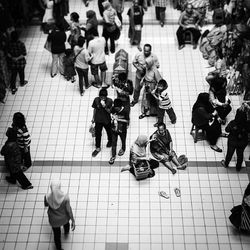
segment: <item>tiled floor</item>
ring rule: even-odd
[[[95,145],[93,139],[88,131],[92,117],[91,103],[98,92],[93,86],[81,97],[76,83],[67,82],[61,77],[50,78],[51,55],[43,49],[46,37],[36,26],[30,27],[22,34],[28,51],[26,74],[29,84],[19,90],[14,96],[9,93],[5,104],[0,106],[0,140],[2,145],[6,140],[5,131],[11,124],[13,113],[19,111],[23,112],[27,118],[27,124],[32,137],[31,153],[35,165],[26,173],[34,186],[34,190],[24,191],[15,186],[10,186],[5,180],[5,169],[1,166],[0,195],[0,249],[10,250],[15,249],[24,249],[35,250],[54,249],[52,230],[48,223],[46,210],[43,205],[43,196],[48,192],[50,181],[56,179],[61,180],[64,191],[69,193],[76,220],[76,230],[67,238],[62,237],[64,249],[106,250],[172,250],[203,250],[207,249],[244,250],[250,249],[250,238],[235,232],[228,219],[232,207],[241,202],[243,192],[249,181],[247,167],[239,175],[234,168],[223,169],[218,162],[224,157],[226,149],[226,138],[220,139],[218,144],[223,148],[223,153],[216,153],[210,149],[205,141],[194,143],[189,133],[191,126],[191,108],[199,92],[208,90],[204,78],[211,69],[198,50],[193,50],[190,45],[178,52],[175,34],[177,27],[178,12],[169,7],[167,11],[167,25],[162,29],[154,20],[154,8],[151,7],[145,15],[145,24],[143,28],[142,43],[151,43],[155,54],[159,57],[161,74],[169,82],[169,92],[178,119],[176,125],[172,125],[167,118],[166,123],[172,135],[177,154],[186,154],[190,161],[188,169],[173,176],[161,165],[153,179],[138,182],[128,172],[120,173],[120,168],[128,163],[128,149],[123,157],[119,157],[111,168],[108,163],[110,152],[104,145],[101,152],[96,158],[90,157]],[[139,134],[151,134],[154,130],[155,118],[139,120],[140,106],[136,104],[131,113],[131,125],[128,131],[127,146],[128,148]],[[129,4],[127,1],[124,16],[125,24],[116,49],[123,48],[129,53],[130,63],[138,50],[128,45],[127,33],[128,29],[126,13]],[[86,9],[80,0],[70,0],[70,12],[77,11],[84,20]],[[240,102],[240,97],[232,96],[233,110],[229,117],[232,118]],[[109,55],[107,59],[110,77],[115,55]],[[161,189],[170,195],[170,199],[166,200],[157,195]],[[182,196],[178,199],[174,193],[174,187],[180,187]],[[96,3],[92,1],[88,9],[93,8],[98,12]],[[109,89],[109,96],[114,97],[114,89]],[[134,67],[129,75],[134,79]],[[245,160],[249,155],[249,147],[245,153]],[[106,134],[102,138],[105,146]]]

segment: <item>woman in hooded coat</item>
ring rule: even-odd
[[[75,228],[75,222],[70,204],[70,200],[69,199],[68,194],[64,194],[61,190],[61,185],[60,183],[52,182],[50,186],[52,192],[44,196],[44,203],[47,208],[48,206],[48,212],[49,222],[52,227],[54,234],[54,239],[56,247],[57,250],[62,250],[61,245],[61,225],[62,227],[63,225],[65,234],[68,234],[70,226],[69,221],[71,220],[72,224],[70,225],[73,232]]]

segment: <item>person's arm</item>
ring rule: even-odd
[[[110,23],[109,20],[107,12],[108,11],[104,11],[103,14],[103,19],[105,23],[109,24]]]
[[[160,64],[157,56],[155,54],[154,57],[154,64],[156,67],[157,68],[161,67],[160,66]]]
[[[138,60],[138,56],[137,54],[134,58],[134,59],[132,63],[135,68],[139,70],[141,70],[140,66],[139,68]]]
[[[72,223],[71,226],[72,231],[74,231],[75,227],[75,220],[73,215],[72,208],[71,209],[69,198],[67,198],[66,203],[66,211],[68,214],[70,218]]]
[[[183,29],[186,29],[186,25],[185,25],[182,23],[184,14],[185,14],[185,10],[184,12],[182,12],[179,18],[178,23]]]
[[[49,206],[48,201],[47,203],[46,194],[44,197],[44,206],[47,207]]]
[[[228,134],[229,133],[234,129],[233,123],[235,122],[232,121],[231,120],[225,128],[225,130]]]
[[[1,152],[0,152],[3,157],[6,153],[6,146],[4,145],[1,150]]]
[[[209,93],[209,100],[212,105],[217,106],[223,106],[223,102],[222,104],[215,96],[214,93],[210,88]]]
[[[105,109],[108,113],[111,113],[111,109],[113,105],[113,101],[111,100],[110,102],[106,104]]]

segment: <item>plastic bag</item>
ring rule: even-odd
[[[95,123],[92,123],[89,129],[90,134],[91,132],[92,137],[95,137]]]

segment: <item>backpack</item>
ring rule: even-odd
[[[212,18],[213,24],[220,25],[220,24],[224,24],[225,20],[225,13],[223,9],[221,8],[218,8],[214,9],[214,12]]]

